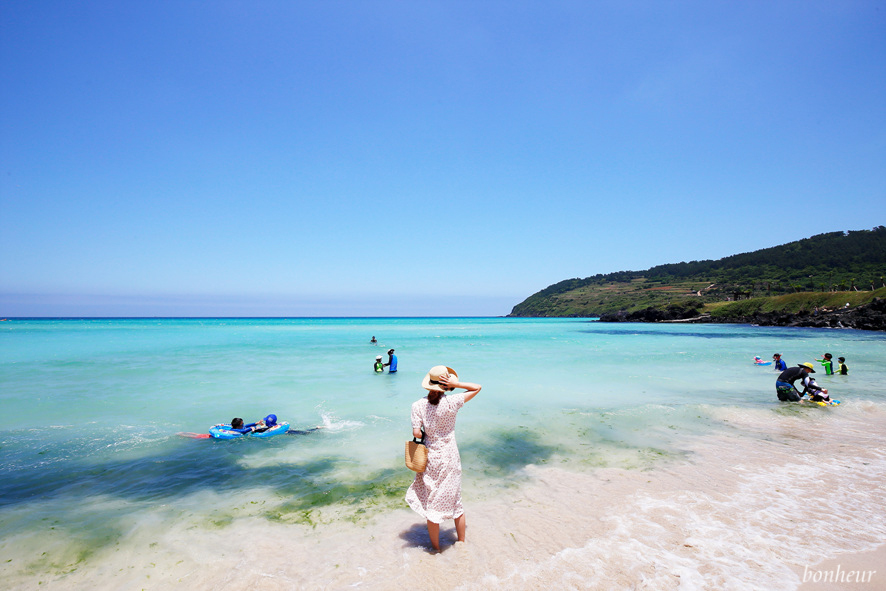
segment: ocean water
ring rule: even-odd
[[[200,588],[261,582],[299,589],[476,588],[761,588],[794,588],[799,582],[798,570],[843,553],[872,550],[886,539],[881,493],[886,482],[886,335],[871,332],[717,325],[603,324],[579,319],[110,319],[14,320],[0,324],[0,573],[7,588]],[[413,474],[403,467],[403,444],[411,435],[409,412],[427,369],[446,363],[484,389],[459,415],[457,433],[463,463],[468,545],[451,545],[455,534],[443,524],[444,552],[430,555],[424,524],[402,501]],[[772,366],[753,366],[754,354],[769,359],[777,351],[792,365],[827,353],[848,358],[849,376],[815,376],[843,405],[825,408],[777,403]],[[239,415],[250,422],[272,412],[298,432],[273,438],[220,441],[184,437]],[[393,346],[399,358],[398,374],[374,374],[371,364]]]

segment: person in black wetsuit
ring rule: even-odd
[[[779,375],[776,382],[776,388],[778,399],[782,401],[798,402],[806,394],[810,387],[807,382],[808,374],[815,373],[814,366],[810,363],[804,363],[794,367],[788,368]],[[804,386],[802,393],[798,390],[794,384],[799,379]],[[818,389],[817,385],[812,381],[813,386]]]

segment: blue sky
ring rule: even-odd
[[[886,2],[630,2],[433,2],[3,1],[0,17],[0,316],[251,315],[293,316],[503,315],[527,296],[563,279],[689,260],[720,258],[831,231],[869,228],[886,222]]]

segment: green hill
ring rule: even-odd
[[[782,245],[714,260],[695,261],[661,265],[642,271],[623,271],[561,281],[534,294],[513,308],[510,317],[594,317],[605,313],[690,304],[699,307],[719,302],[806,292],[825,292],[871,290],[886,286],[886,227],[879,226],[869,230],[825,233]]]

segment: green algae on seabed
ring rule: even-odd
[[[482,441],[469,444],[461,448],[462,454],[470,458],[469,464],[477,463],[486,476],[500,481],[503,485],[512,486],[518,478],[519,471],[531,464],[545,464],[559,451],[556,446],[543,443],[541,435],[536,431],[524,426],[518,426],[511,429],[502,429],[491,433]]]
[[[377,471],[365,481],[347,483],[331,481],[324,483],[315,483],[315,488],[320,490],[299,496],[263,513],[264,517],[271,521],[315,526],[341,520],[357,523],[366,522],[380,512],[401,508],[405,492],[413,478],[413,473],[404,469],[400,470],[388,469]]]
[[[90,547],[83,541],[74,546],[68,547],[61,551],[45,551],[38,557],[28,562],[21,571],[29,575],[48,574],[63,576],[72,573],[96,554],[100,548]]]

